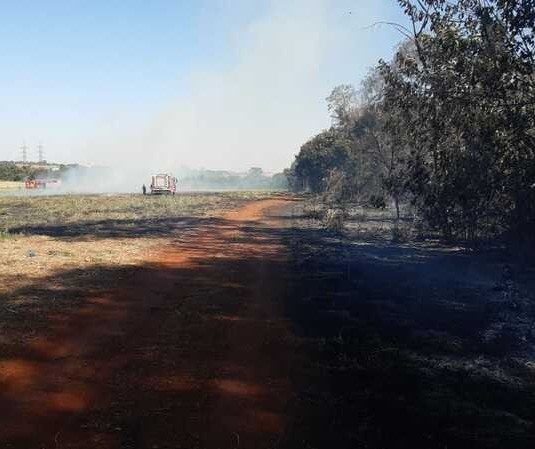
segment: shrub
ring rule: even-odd
[[[344,231],[345,221],[345,212],[341,209],[328,209],[325,215],[323,222],[325,229],[337,233],[341,233]]]

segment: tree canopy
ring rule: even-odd
[[[380,194],[398,205],[400,201],[409,202],[427,223],[450,238],[485,238],[509,233],[523,239],[534,238],[535,219],[535,0],[529,0],[463,0],[453,3],[436,0],[400,0],[399,4],[411,19],[412,27],[409,38],[401,43],[391,61],[380,61],[363,82],[359,91],[348,85],[337,86],[327,100],[333,120],[332,128],[322,132],[303,145],[293,165],[294,186],[341,198],[365,201]]]

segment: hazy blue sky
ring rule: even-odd
[[[23,140],[30,146],[30,157],[36,157],[36,145],[41,141],[50,160],[112,164],[128,158],[133,165],[145,164],[238,169],[256,165],[272,170],[289,165],[303,140],[330,124],[324,99],[335,84],[358,81],[379,58],[389,58],[401,36],[389,27],[367,28],[375,22],[383,20],[405,22],[394,0],[365,1],[361,0],[215,0],[211,1],[175,0],[19,0],[3,1],[0,19],[0,159],[18,159]]]

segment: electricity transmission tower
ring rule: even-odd
[[[37,145],[38,151],[38,161],[41,163],[45,162],[44,155],[43,145],[40,142],[38,146]]]
[[[27,161],[27,154],[28,148],[25,142],[21,148],[20,148],[22,152],[22,160],[25,164]]]

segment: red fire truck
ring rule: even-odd
[[[58,179],[27,179],[25,182],[25,188],[30,190],[37,189],[45,189],[50,187],[57,188],[61,186],[61,181]]]

